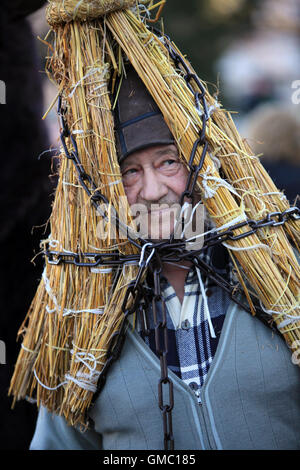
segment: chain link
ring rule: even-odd
[[[166,309],[165,301],[161,293],[160,275],[162,270],[162,265],[160,259],[160,266],[154,268],[153,274],[154,282],[154,295],[152,299],[152,305],[155,336],[155,342],[156,352],[160,360],[161,377],[158,383],[158,401],[159,407],[162,413],[164,434],[164,450],[174,450],[174,440],[172,426],[172,410],[174,405],[173,384],[168,375],[168,366],[167,362],[168,346],[168,335]],[[158,304],[161,304],[162,317],[161,322],[158,318]],[[168,399],[166,403],[164,400],[164,389],[167,389],[168,393]],[[156,260],[160,258],[156,256]]]
[[[189,159],[188,166],[190,171],[186,187],[181,196],[180,203],[182,205],[185,197],[192,200],[199,173],[201,171],[208,149],[208,143],[206,137],[206,128],[209,117],[205,95],[205,89],[199,78],[197,76],[189,67],[185,60],[177,53],[173,47],[169,38],[165,35],[163,39],[164,44],[172,60],[174,61],[175,67],[180,67],[185,74],[183,77],[189,90],[193,93],[196,112],[201,116],[202,126],[199,132],[199,136],[194,143],[192,149]],[[198,165],[194,165],[194,160],[198,147],[203,147],[199,163]],[[196,90],[192,85],[193,82],[200,91]]]

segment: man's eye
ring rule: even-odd
[[[125,177],[123,176],[128,176],[133,174],[138,171],[134,168],[130,168],[123,172],[122,176]]]
[[[170,158],[172,159],[167,159],[162,162],[161,166],[162,170],[169,171],[177,171],[180,165],[180,163],[178,160],[174,159]]]

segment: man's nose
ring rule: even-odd
[[[150,168],[144,171],[142,188],[140,192],[140,197],[146,201],[159,201],[160,199],[168,194],[168,189],[166,185],[162,182],[154,168]]]

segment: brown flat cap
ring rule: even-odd
[[[134,152],[155,145],[174,144],[174,139],[168,127],[165,122],[162,114],[133,67],[129,67],[126,71],[127,77],[123,76],[114,114],[115,122],[116,139],[119,162]]]

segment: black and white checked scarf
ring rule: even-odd
[[[199,391],[204,382],[207,375],[217,347],[226,312],[230,301],[229,295],[209,279],[202,276],[203,286],[205,290],[211,322],[213,329],[209,326],[209,319],[205,314],[204,303],[199,279],[195,268],[191,268],[186,278],[184,299],[181,305],[173,288],[166,279],[162,277],[161,288],[162,294],[166,302],[168,338],[168,350],[167,359],[168,367],[180,378],[193,389],[200,402]],[[227,252],[220,244],[203,251],[200,258],[208,264],[212,265],[215,271],[230,282],[232,273],[232,265]],[[151,305],[149,309],[148,328],[150,332],[147,336],[140,328],[140,335],[155,354],[155,331]],[[158,320],[161,320],[161,311],[158,304]]]

